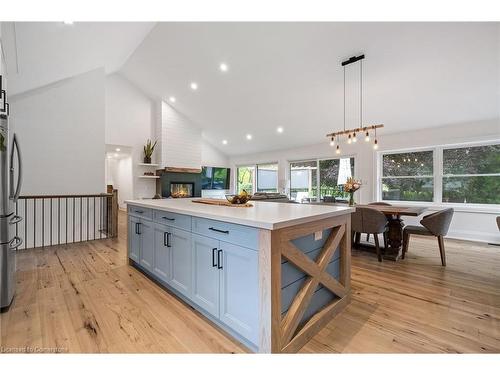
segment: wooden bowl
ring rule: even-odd
[[[251,197],[251,195],[225,195],[226,199],[232,204],[244,204],[248,202],[248,201]]]

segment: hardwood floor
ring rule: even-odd
[[[126,246],[125,214],[120,213],[120,238],[18,252],[17,296],[10,310],[0,315],[1,349],[35,347],[46,352],[58,347],[64,352],[170,352],[239,353],[248,351],[191,308],[127,265]],[[431,353],[500,352],[500,247],[463,241],[446,240],[447,268],[441,268],[437,240],[412,235],[407,259],[396,263],[387,261],[379,263],[373,254],[353,250],[352,269],[353,298],[350,306],[301,349],[303,353],[349,352],[354,353]]]

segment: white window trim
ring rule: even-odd
[[[257,183],[258,185],[258,166],[261,165],[272,164],[276,164],[278,168],[277,167],[276,186],[276,191],[279,192],[279,161],[272,161],[270,162],[248,163],[241,164],[235,165],[236,170],[234,182],[235,190],[238,190],[238,169],[244,167],[253,167],[254,171],[252,181],[252,195],[256,193],[258,188]],[[234,193],[239,194],[239,192],[237,191]]]
[[[315,202],[321,202],[320,191],[319,192],[320,180],[320,175],[319,162],[325,160],[333,160],[349,158],[354,158],[354,178],[356,178],[358,170],[357,154],[349,154],[347,155],[343,155],[331,157],[308,158],[300,159],[291,159],[287,160],[288,166],[288,171],[287,176],[288,174],[287,194],[290,198],[291,186],[291,164],[299,162],[316,162],[317,169],[316,178],[317,194]]]
[[[460,175],[443,175],[443,150],[448,149],[493,145],[500,144],[500,139],[485,141],[467,142],[452,144],[444,144],[427,147],[419,147],[400,149],[378,151],[376,154],[376,174],[374,190],[376,193],[376,200],[398,205],[419,206],[424,206],[429,207],[433,210],[443,209],[452,207],[459,212],[469,212],[491,214],[500,214],[500,204],[453,203],[442,202],[442,181],[443,177],[452,176],[462,176]],[[420,151],[434,151],[433,163],[434,193],[432,202],[399,201],[387,200],[382,200],[382,163],[384,155],[411,152],[418,152]],[[484,174],[486,176],[491,175],[495,176],[499,174]],[[474,175],[463,175],[466,176],[476,176]],[[478,176],[482,176],[483,174],[478,174]],[[421,178],[426,176],[417,176]]]

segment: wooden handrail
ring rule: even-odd
[[[106,193],[99,193],[95,194],[76,194],[54,195],[28,195],[20,196],[19,199],[46,199],[65,198],[78,198],[83,197],[81,198],[94,197],[112,197],[113,195],[114,194]]]

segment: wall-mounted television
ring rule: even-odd
[[[230,168],[210,167],[202,167],[202,173],[201,171],[202,179],[202,190],[228,190],[230,187]]]

